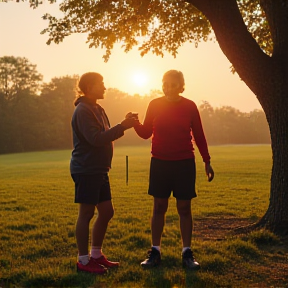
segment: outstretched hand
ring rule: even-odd
[[[213,180],[214,176],[214,172],[212,167],[209,163],[205,163],[205,171],[208,178],[208,182],[211,182]]]
[[[138,116],[137,119],[134,117],[126,117],[121,123],[121,124],[124,128],[125,130],[129,129],[133,127],[137,124],[139,123]]]
[[[126,119],[129,118],[133,118],[137,120],[138,120],[138,113],[133,112],[129,112],[125,117]]]

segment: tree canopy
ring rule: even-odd
[[[123,0],[119,1],[109,1],[105,0],[93,1],[78,1],[70,0],[60,3],[60,10],[64,13],[64,17],[59,19],[49,14],[45,14],[43,18],[49,20],[49,26],[41,32],[44,33],[49,33],[48,45],[52,42],[59,43],[66,37],[74,33],[88,33],[87,42],[90,47],[96,47],[106,48],[105,61],[108,61],[112,49],[116,42],[121,42],[125,51],[131,51],[132,47],[138,45],[142,56],[150,51],[155,54],[163,56],[163,52],[167,51],[176,57],[178,48],[185,42],[195,43],[196,48],[201,40],[207,41],[208,39],[212,39],[211,35],[212,29],[210,22],[205,15],[189,2],[193,3],[195,1],[179,1],[175,0],[165,1],[156,0],[130,1]],[[271,54],[273,48],[268,23],[265,19],[264,12],[259,0],[252,1],[246,0],[237,1],[246,26],[262,49],[268,54]]]

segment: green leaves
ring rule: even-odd
[[[4,94],[7,100],[17,96],[15,95],[21,91],[26,91],[30,93],[35,93],[39,90],[40,86],[40,81],[42,81],[42,75],[38,73],[36,69],[36,65],[30,63],[29,60],[24,57],[5,56],[0,58],[0,92]]]
[[[244,21],[249,31],[257,42],[263,51],[269,55],[271,55],[273,48],[273,44],[270,31],[269,25],[264,12],[260,4],[260,0],[253,1],[249,0],[238,0],[237,2],[242,15]]]
[[[47,14],[42,18],[49,21],[49,26],[41,32],[42,34],[49,33],[47,44],[52,42],[59,43],[67,36],[73,33],[88,33],[87,42],[90,48],[95,47],[107,48],[104,57],[104,61],[108,61],[112,49],[115,43],[120,42],[125,52],[130,51],[133,47],[138,45],[142,56],[146,54],[150,51],[155,54],[163,56],[163,51],[167,51],[176,57],[178,48],[185,42],[194,42],[196,46],[201,39],[206,41],[211,31],[210,25],[206,18],[193,6],[182,1],[170,1],[148,0],[138,1],[134,0],[126,1],[122,0],[118,1],[107,1],[102,0],[94,1],[86,1],[66,0],[60,4],[60,9],[64,14],[63,18],[57,19],[51,15]]]
[[[185,42],[195,43],[196,48],[201,40],[206,41],[209,39],[212,29],[208,19],[190,3],[197,3],[197,1],[171,0],[144,0],[140,1],[134,0],[96,0],[92,1],[82,0],[66,0],[60,2],[59,7],[63,14],[63,18],[57,18],[49,14],[44,14],[43,19],[49,21],[48,27],[41,32],[41,34],[48,34],[47,45],[53,42],[57,44],[63,41],[64,38],[74,33],[87,33],[87,42],[90,48],[95,47],[105,48],[106,52],[103,56],[105,62],[107,62],[115,43],[120,42],[125,52],[129,51],[135,46],[139,46],[141,57],[150,52],[162,56],[165,50],[170,53],[176,58],[178,48]],[[273,44],[267,19],[262,6],[266,1],[236,0],[242,15],[244,23],[263,51],[271,56]],[[36,8],[42,1],[29,1],[31,7]],[[213,8],[207,8],[209,4],[204,1],[201,5],[207,9],[215,9]],[[57,0],[49,0],[52,3]]]

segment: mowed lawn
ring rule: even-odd
[[[152,208],[152,197],[147,195],[150,158],[150,145],[139,147],[119,147],[116,142],[114,152],[113,165],[110,176],[115,215],[109,226],[104,244],[103,251],[112,260],[120,260],[121,266],[103,276],[95,276],[76,272],[77,249],[75,241],[75,224],[79,207],[74,202],[74,187],[69,172],[70,151],[53,151],[0,155],[0,287],[137,287],[171,288],[190,287],[242,287],[288,287],[288,254],[286,242],[270,232],[262,230],[245,235],[233,235],[233,231],[236,227],[255,222],[264,214],[269,204],[270,178],[272,163],[271,147],[267,145],[245,146],[215,146],[209,147],[216,178],[211,183],[207,182],[201,157],[196,150],[197,174],[196,188],[198,197],[192,200],[194,226],[192,247],[201,266],[201,270],[197,272],[185,271],[181,265],[181,240],[179,230],[179,222],[174,197],[170,199],[162,242],[162,265],[152,270],[144,270],[139,266],[151,244],[150,223]],[[126,182],[126,156],[128,156],[128,186]]]

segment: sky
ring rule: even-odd
[[[183,96],[192,100],[199,106],[204,100],[208,102],[214,107],[231,106],[243,112],[249,112],[255,109],[262,109],[256,97],[237,74],[232,74],[230,70],[231,64],[224,55],[216,41],[201,42],[197,48],[192,43],[185,43],[179,50],[176,58],[166,52],[163,58],[150,53],[141,58],[137,47],[126,54],[119,44],[115,45],[109,60],[106,64],[102,57],[105,51],[100,48],[89,48],[84,34],[72,35],[67,37],[59,44],[52,43],[47,46],[48,34],[40,35],[41,31],[48,26],[48,22],[41,18],[46,12],[56,16],[62,16],[56,4],[51,4],[44,0],[44,4],[35,9],[30,8],[27,2],[14,2],[16,1],[0,2],[0,57],[7,56],[24,57],[28,59],[30,63],[37,65],[37,71],[43,75],[43,81],[47,83],[53,78],[69,75],[81,75],[86,72],[94,71],[103,75],[106,88],[116,88],[131,95],[137,94],[144,95],[155,89],[161,90],[161,82],[163,74],[170,69],[175,69],[183,72],[185,80],[185,90]]]

